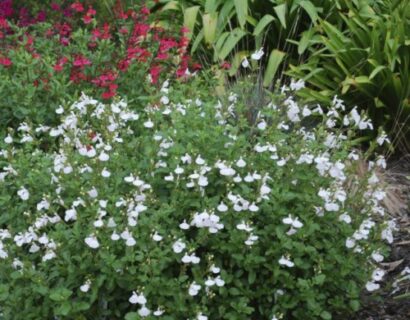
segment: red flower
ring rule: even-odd
[[[178,46],[178,44],[175,40],[171,39],[161,39],[160,42],[160,49],[159,47],[160,52],[164,52],[169,50],[173,48]]]
[[[82,19],[85,24],[90,24],[92,22],[93,18],[92,16],[86,15],[82,18]]]
[[[5,67],[10,67],[12,65],[12,61],[9,58],[5,57],[0,57],[0,65],[3,65]]]
[[[87,65],[91,65],[91,61],[88,59],[82,56],[77,56],[73,62],[73,66],[82,68],[83,67]]]
[[[149,15],[150,14],[150,10],[146,7],[144,6],[141,10],[140,12],[145,15]]]
[[[159,66],[152,66],[150,70],[151,82],[151,83],[156,84],[158,82],[159,76],[161,69],[161,67]]]
[[[222,65],[220,65],[222,69],[226,69],[226,70],[231,68],[231,64],[229,62],[225,61],[222,63],[220,64]]]
[[[54,71],[59,72],[63,70],[63,66],[59,64],[57,64],[53,67]]]
[[[84,11],[84,7],[83,7],[82,3],[78,2],[76,2],[71,5],[71,9],[72,9],[77,12],[82,12]]]
[[[107,92],[103,92],[102,97],[104,99],[109,99],[115,96],[116,92],[114,91],[105,91]]]
[[[158,60],[164,60],[168,59],[169,55],[166,53],[158,53],[157,57],[155,58]]]

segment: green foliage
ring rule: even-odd
[[[193,32],[193,38],[192,53],[199,51],[206,54],[213,53],[212,58],[213,62],[220,62],[228,58],[232,61],[231,75],[237,74],[241,61],[263,46],[266,52],[271,52],[275,57],[267,56],[266,61],[273,60],[283,64],[285,70],[290,62],[294,63],[300,60],[295,43],[303,32],[308,32],[316,23],[320,16],[330,18],[336,9],[337,2],[318,0],[306,1],[294,0],[290,1],[276,0],[256,0],[252,1],[246,0],[234,0],[180,1],[164,0],[161,9],[164,14],[163,22],[175,19],[175,12],[180,12],[184,17],[184,25]],[[273,87],[274,79],[280,78],[281,74],[277,72],[279,64],[274,68],[267,67],[264,85]],[[282,59],[278,59],[277,52],[283,52]]]
[[[359,294],[374,267],[369,256],[384,247],[380,240],[391,235],[391,224],[386,230],[379,215],[377,224],[372,220],[383,194],[381,187],[367,178],[375,179],[372,171],[359,175],[356,167],[361,164],[353,150],[358,123],[369,125],[366,118],[354,113],[344,115],[342,102],[337,101],[331,106],[332,114],[323,115],[318,107],[301,106],[292,98],[293,92],[271,95],[253,119],[249,118],[247,101],[232,93],[218,101],[209,94],[214,88],[199,77],[191,77],[188,82],[164,83],[155,104],[136,101],[129,105],[119,100],[104,105],[84,95],[76,102],[57,109],[61,123],[51,128],[24,123],[1,139],[0,176],[0,312],[5,320],[36,319],[155,319],[154,312],[164,319],[297,319],[330,319],[341,314],[346,317],[358,303]],[[300,87],[301,83],[292,83],[291,88]]]
[[[410,9],[406,1],[394,1],[386,0],[370,5],[370,1],[343,1],[347,9],[340,10],[338,23],[331,23],[323,19],[315,29],[315,36],[310,35],[302,38],[298,45],[304,49],[308,47],[309,55],[304,64],[291,66],[290,75],[302,78],[310,84],[301,93],[304,97],[308,97],[313,101],[329,102],[336,93],[352,106],[357,105],[368,112],[376,126],[384,125],[385,129],[393,136],[395,143],[409,148],[410,126],[409,127],[410,113]]]

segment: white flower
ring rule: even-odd
[[[145,305],[141,307],[142,308],[138,310],[138,314],[142,317],[148,317],[146,316],[150,315],[151,312]]]
[[[222,202],[218,205],[217,210],[221,212],[226,212],[228,209],[228,207]]]
[[[130,298],[129,297],[129,302],[132,304],[137,304],[144,305],[148,302],[143,294],[136,293],[138,292],[133,291],[133,292]]]
[[[262,120],[262,121],[257,124],[258,129],[262,130],[262,131],[266,129],[267,125],[267,124],[266,122]]]
[[[111,236],[111,239],[114,241],[116,241],[120,239],[120,236],[115,232],[113,232]]]
[[[100,245],[96,237],[94,236],[96,235],[91,235],[89,236],[84,240],[87,245],[91,248],[95,249],[99,247]]]
[[[253,60],[257,60],[256,61],[261,59],[264,54],[263,48],[260,48],[260,49],[256,51],[251,55],[251,59]]]
[[[7,144],[11,144],[13,141],[13,139],[10,135],[10,133],[4,140],[5,143]]]
[[[96,188],[94,186],[92,189],[88,191],[88,195],[92,198],[96,198],[98,196],[98,192]]]
[[[28,200],[30,195],[29,191],[24,187],[21,187],[19,191],[17,193],[20,198],[24,201]]]
[[[73,221],[77,220],[77,213],[75,209],[73,208],[71,208],[65,211],[65,215],[64,219],[67,223],[69,221]]]
[[[368,281],[370,282],[367,282],[366,287],[366,289],[370,292],[377,290],[380,288],[380,285],[376,283],[372,282]]]
[[[242,168],[246,166],[246,162],[244,161],[242,157],[241,156],[237,162],[236,161],[236,166],[240,168]]]
[[[159,308],[153,313],[155,317],[156,316],[161,316],[165,311],[163,309]]]
[[[148,121],[144,122],[144,127],[149,128],[153,128],[154,124],[151,120],[150,118]]]
[[[90,280],[87,280],[84,284],[80,286],[80,290],[83,292],[88,292],[90,288],[91,282]]]
[[[196,296],[201,288],[201,285],[199,285],[195,282],[193,282],[190,286],[188,290],[188,292],[190,296]]]
[[[160,100],[161,103],[165,105],[167,105],[169,102],[170,101],[168,97],[166,96],[162,96]]]
[[[56,114],[60,114],[64,113],[64,109],[61,105],[55,110]]]
[[[339,221],[342,221],[348,224],[350,224],[352,220],[351,221],[351,217],[346,213],[343,213],[343,214],[339,216]]]
[[[224,176],[234,176],[236,172],[233,168],[227,167],[220,169],[220,174]]]
[[[109,178],[111,174],[110,171],[109,171],[105,168],[104,168],[101,173],[102,177],[108,178],[108,176]]]
[[[375,281],[381,281],[383,278],[385,274],[385,271],[381,269],[377,269],[373,271],[372,275],[372,279]]]
[[[105,162],[103,161],[108,161],[109,159],[109,155],[107,153],[103,152],[99,155],[99,160]]]
[[[131,236],[127,238],[125,244],[130,247],[135,245],[136,244],[136,240]]]
[[[208,320],[208,317],[204,315],[201,313],[197,315],[197,320]]]
[[[173,251],[176,253],[181,253],[186,247],[185,242],[184,244],[181,240],[177,240],[173,245]]]
[[[209,184],[208,179],[208,178],[204,176],[200,176],[198,180],[198,185],[202,187],[204,187],[208,185]]]
[[[242,60],[242,64],[241,62],[243,68],[248,68],[250,64],[249,63],[249,62],[246,57]]]
[[[379,253],[380,252],[374,251],[376,252],[373,252],[371,256],[374,261],[377,262],[382,262],[384,260],[384,256]]]
[[[205,164],[205,160],[203,158],[202,159],[200,155],[198,155],[195,161],[196,163],[196,164],[200,165],[204,165]]]
[[[283,219],[282,221],[283,223],[288,225],[292,225],[292,227],[296,228],[300,228],[304,225],[303,224],[297,217],[294,219],[293,219],[290,214],[289,216]]]
[[[153,240],[157,242],[161,241],[163,238],[163,237],[156,232],[155,232],[153,236],[152,237]]]
[[[288,267],[293,267],[294,265],[294,263],[289,259],[283,256],[279,259],[279,264],[282,265],[284,265]]]
[[[390,143],[390,141],[385,133],[383,133],[377,138],[376,142],[377,140],[377,142],[380,146],[384,144],[384,142]]]
[[[44,209],[44,210],[48,210],[50,206],[50,203],[45,199],[44,199],[38,203],[37,206],[37,210],[40,211]]]
[[[305,87],[305,82],[302,80],[301,79],[296,82],[292,79],[290,85],[290,89],[296,91],[297,91]]]
[[[179,226],[182,230],[187,230],[191,227],[190,226],[186,221],[185,219]]]
[[[345,244],[347,248],[353,248],[355,245],[355,240],[351,238],[347,238]]]

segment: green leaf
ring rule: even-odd
[[[216,30],[218,18],[218,14],[219,13],[216,12],[209,14],[204,14],[203,17],[203,24],[204,38],[206,43],[208,44],[212,44],[215,38],[216,34]]]
[[[311,1],[302,1],[301,0],[300,5],[307,13],[313,22],[316,22],[318,18],[318,12],[314,4],[313,5]]]
[[[215,0],[206,0],[205,5],[205,12],[207,13],[211,13],[215,12],[218,6],[217,1]]]
[[[280,21],[284,29],[286,29],[286,14],[287,8],[286,3],[284,3],[280,5],[274,7],[274,10]]]
[[[371,80],[381,71],[387,68],[386,66],[377,66],[371,73],[369,77],[369,80]]]
[[[332,315],[328,312],[327,311],[323,311],[320,315],[322,319],[326,320],[330,320],[332,319]]]
[[[161,8],[161,11],[172,10],[179,10],[179,5],[178,1],[171,1],[169,2]]]
[[[72,291],[62,287],[60,288],[58,288],[51,290],[51,292],[49,296],[51,300],[58,302],[62,302],[66,300],[71,296],[72,292]]]
[[[194,7],[187,8],[184,13],[184,26],[188,28],[190,32],[189,31],[188,37],[191,38],[194,30],[195,24],[197,17],[198,12],[200,7],[198,6],[192,6]]]
[[[69,302],[67,301],[64,302],[64,303],[56,308],[55,309],[54,311],[56,315],[61,315],[66,316],[70,313],[71,309],[71,306]]]
[[[276,49],[275,49],[270,53],[268,64],[264,75],[263,84],[265,87],[270,85],[272,81],[273,80],[279,66],[285,56],[285,52],[280,51]]]
[[[138,313],[134,312],[130,312],[126,314],[124,319],[127,320],[139,320],[139,316]]]
[[[230,34],[224,44],[221,50],[218,54],[219,59],[224,60],[232,51],[236,45],[246,34],[246,32],[238,28],[235,28]]]
[[[258,36],[265,28],[269,23],[275,19],[272,15],[266,14],[259,22],[255,28],[253,34],[254,36]]]
[[[314,29],[310,29],[302,33],[302,36],[299,42],[298,47],[298,54],[303,54],[307,48],[314,34]]]
[[[234,0],[235,7],[238,20],[239,24],[242,27],[240,28],[244,28],[248,11],[248,0]]]

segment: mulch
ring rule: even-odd
[[[390,214],[396,219],[398,229],[396,233],[394,242],[391,246],[391,253],[389,258],[380,263],[380,267],[384,269],[386,273],[381,289],[371,294],[364,290],[362,296],[362,307],[353,320],[410,320],[410,155],[397,161],[390,163],[388,170],[388,181],[398,186],[401,193],[397,199],[401,198],[404,204],[405,209]]]

